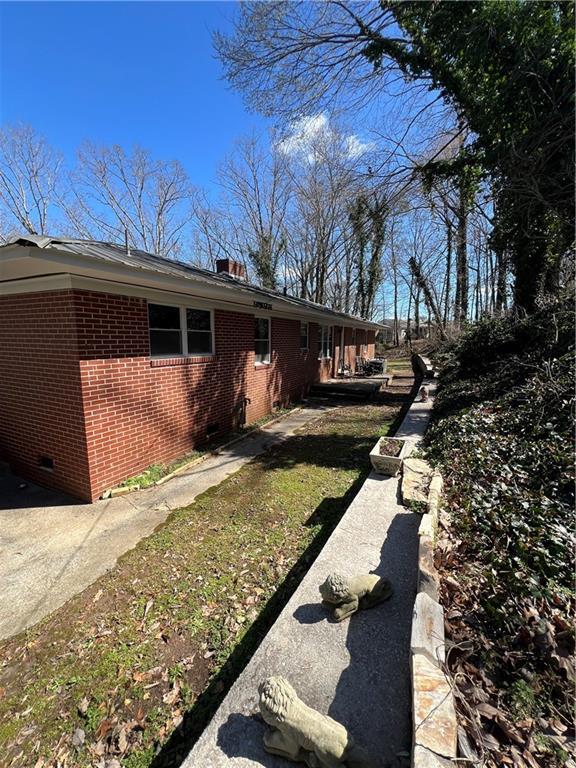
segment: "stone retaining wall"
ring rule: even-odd
[[[413,611],[411,642],[411,657],[413,716],[413,745],[412,768],[438,768],[451,765],[457,755],[457,724],[451,687],[444,670],[446,658],[443,608],[439,601],[439,576],[434,564],[434,546],[439,521],[440,505],[443,483],[441,474],[437,470],[432,473],[428,489],[425,512],[422,516],[419,528],[418,565],[418,589]],[[415,366],[430,376],[430,363],[416,355]]]

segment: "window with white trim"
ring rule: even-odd
[[[304,351],[309,349],[309,324],[306,322],[300,322],[300,350]]]
[[[212,312],[208,310],[148,303],[150,345],[151,357],[192,356],[203,356],[213,354],[213,335]]]
[[[255,317],[255,344],[254,348],[255,354],[255,363],[258,364],[270,363],[270,318]]]
[[[332,355],[333,328],[330,326],[319,326],[319,359],[330,359]]]

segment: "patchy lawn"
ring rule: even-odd
[[[247,465],[231,478],[196,499],[191,506],[173,513],[164,526],[121,559],[115,569],[32,629],[0,644],[3,661],[0,676],[0,764],[23,768],[108,766],[129,768],[178,766],[332,531],[369,471],[368,453],[377,437],[392,427],[407,399],[412,380],[407,377],[389,389],[378,403],[340,407],[303,428],[296,436]]]
[[[273,412],[262,417],[258,420],[229,433],[219,435],[214,439],[210,440],[194,451],[190,452],[167,464],[153,464],[137,475],[128,478],[119,484],[118,488],[129,488],[133,490],[144,489],[156,484],[160,480],[170,474],[184,467],[189,463],[216,451],[220,448],[283,416],[287,415],[295,408],[278,408]]]

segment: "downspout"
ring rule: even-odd
[[[344,331],[345,329],[343,324],[341,330],[340,356],[340,375],[344,378],[345,355],[344,344]]]

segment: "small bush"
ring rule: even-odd
[[[551,361],[574,350],[574,316],[573,299],[569,297],[550,302],[533,316],[518,318],[512,317],[485,319],[471,326],[453,342],[448,343],[436,353],[435,359],[442,372],[441,388],[435,404],[435,414],[437,418],[456,413],[476,403],[495,399],[521,384]]]

